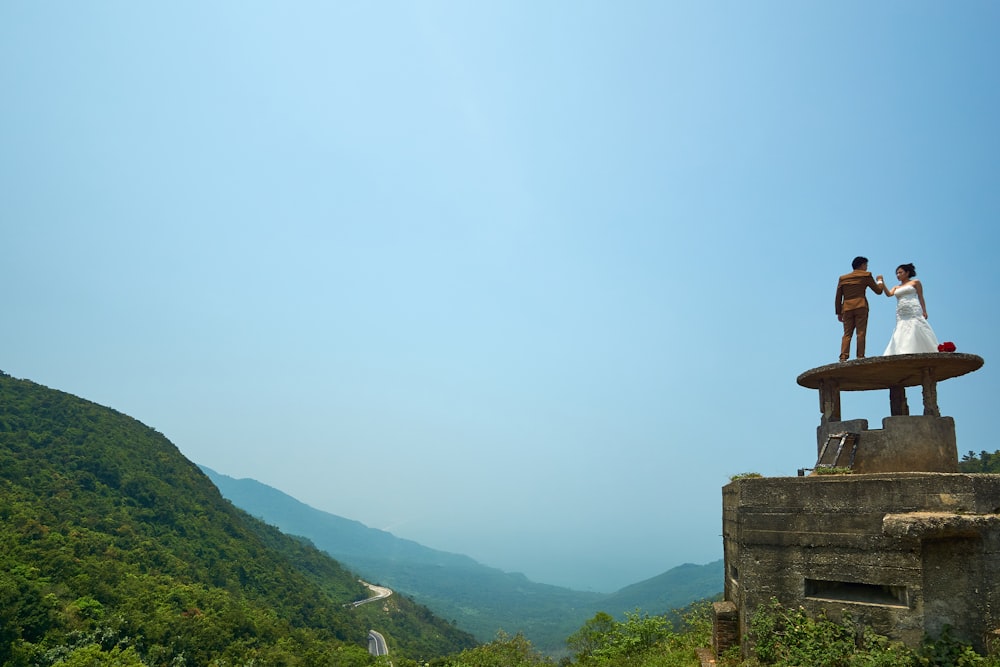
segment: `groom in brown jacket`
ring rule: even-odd
[[[837,285],[835,308],[838,320],[842,322],[844,331],[841,345],[840,362],[848,361],[853,331],[857,330],[857,358],[864,358],[869,307],[866,296],[866,289],[871,288],[875,294],[882,294],[884,285],[881,274],[874,279],[868,270],[868,258],[858,256],[852,262],[853,272],[841,276]]]

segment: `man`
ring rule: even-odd
[[[853,272],[840,276],[836,293],[835,310],[839,321],[843,323],[843,335],[839,360],[843,362],[848,360],[853,333],[857,331],[857,359],[864,358],[869,306],[866,296],[866,289],[871,288],[875,294],[882,294],[884,286],[882,274],[874,280],[868,270],[868,258],[858,256],[852,262]]]

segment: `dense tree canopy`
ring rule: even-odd
[[[1000,473],[1000,450],[990,453],[984,450],[977,455],[971,450],[962,457],[959,465],[960,471],[972,473]]]

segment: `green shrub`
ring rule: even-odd
[[[739,473],[731,476],[729,481],[735,481],[743,479],[757,478],[761,478],[764,476],[762,474],[755,472],[745,472],[743,473]]]
[[[762,606],[751,616],[750,629],[757,661],[764,664],[786,667],[806,665],[820,667],[1000,667],[1000,656],[981,656],[970,646],[952,636],[950,628],[946,627],[937,639],[925,638],[918,650],[912,650],[903,644],[876,633],[871,628],[855,622],[846,612],[840,621],[834,621],[822,614],[816,617],[809,617],[803,608],[787,609],[772,597],[767,605]],[[754,661],[739,663],[723,661],[724,665],[754,665]]]
[[[853,474],[853,470],[849,467],[837,466],[825,466],[821,467],[818,467],[813,470],[813,474],[818,475],[842,475]]]

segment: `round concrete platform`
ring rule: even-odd
[[[801,386],[812,389],[821,389],[823,384],[833,381],[840,391],[864,391],[923,385],[925,378],[925,371],[930,370],[934,381],[938,382],[973,372],[983,366],[984,360],[977,355],[953,352],[949,353],[928,353],[872,357],[827,365],[808,370],[798,376],[797,383]]]

